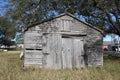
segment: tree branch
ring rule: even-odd
[[[120,29],[118,25],[114,22],[113,22],[111,17],[109,13],[109,10],[107,9],[105,9],[101,7],[98,5],[94,6],[106,14],[110,23],[111,23],[117,32],[119,32],[118,34],[120,35]],[[95,0],[92,1],[97,4],[99,3]],[[115,16],[117,16],[116,13]],[[118,3],[117,5],[119,6]],[[115,0],[117,1],[119,0]],[[117,21],[118,21],[118,20],[117,19]]]
[[[115,4],[117,9],[120,15],[120,0],[115,0]]]
[[[120,35],[120,28],[119,27],[116,23],[112,21],[111,17],[108,11],[105,11],[109,21],[113,26],[119,33],[118,35]]]

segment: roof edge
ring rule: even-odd
[[[104,31],[98,28],[96,27],[98,26],[93,26],[93,25],[81,20],[73,15],[69,13],[66,13],[66,15],[68,15],[72,17],[85,24],[98,31],[102,33],[103,35],[104,33]]]
[[[56,18],[58,18],[62,16],[67,15],[85,24],[98,31],[102,34],[104,34],[104,31],[86,22],[81,20],[70,13],[66,12],[67,13],[63,13],[59,15],[49,18],[51,19],[46,19],[39,22],[37,22],[33,24],[27,26],[27,28],[25,28],[24,32],[28,30],[30,28],[36,26],[34,25],[39,25],[39,24],[52,20]]]

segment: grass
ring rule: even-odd
[[[29,68],[24,68],[23,65],[23,61],[19,59],[19,53],[15,52],[17,53],[11,54],[12,52],[11,53],[7,54],[9,53],[0,53],[0,80],[120,80],[120,59],[114,60],[105,59],[104,64],[104,66],[102,67],[96,67],[90,68],[84,69],[86,68],[78,69],[67,69],[61,70],[63,69],[59,70],[47,69],[36,69],[31,67]]]

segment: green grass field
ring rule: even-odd
[[[23,61],[19,59],[19,53],[17,52],[13,54],[12,53],[12,52],[7,53],[7,52],[5,53],[0,53],[0,80],[120,80],[120,59],[114,60],[110,60],[108,59],[104,60],[104,65],[103,67],[91,68],[83,69],[85,68],[79,69],[67,69],[59,70],[43,69],[28,68],[24,68],[23,65]]]

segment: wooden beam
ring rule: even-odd
[[[71,36],[86,36],[87,34],[87,33],[75,32],[67,31],[69,32],[52,32],[48,33],[44,32],[43,35],[52,34],[60,34],[65,35],[68,36],[66,35]]]

